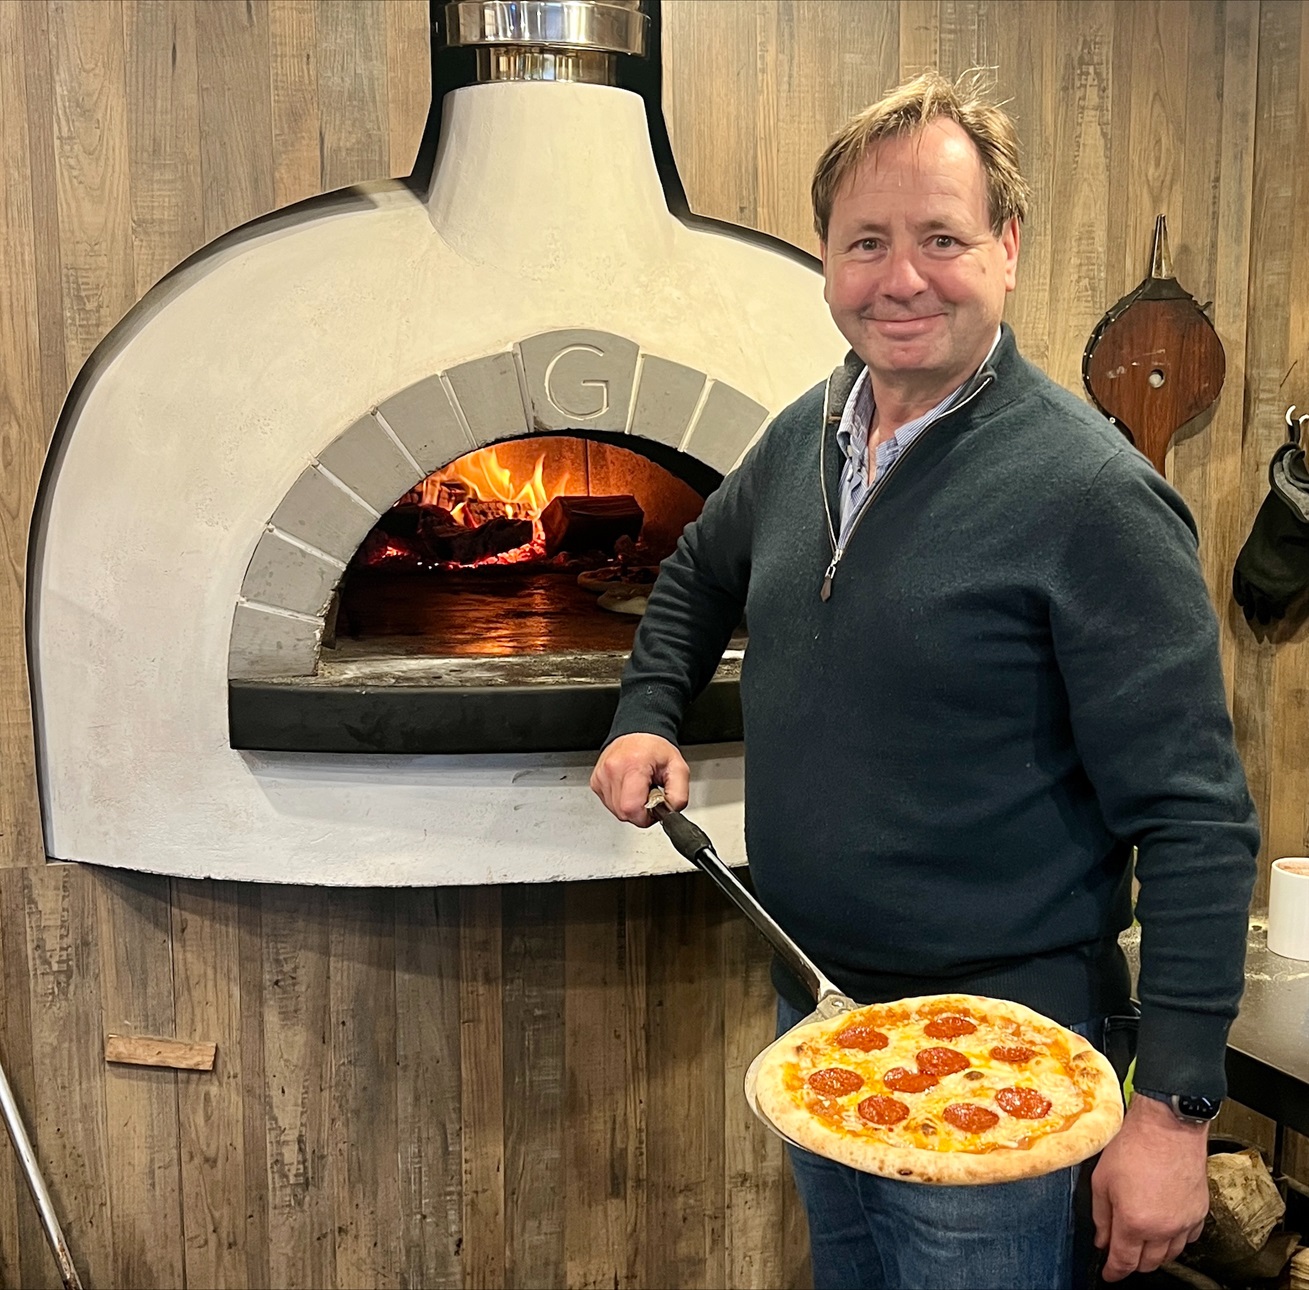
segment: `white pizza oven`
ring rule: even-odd
[[[652,873],[681,865],[665,840],[612,822],[586,787],[636,620],[607,619],[580,605],[574,556],[565,544],[543,574],[564,605],[542,610],[537,575],[424,566],[369,582],[371,566],[405,545],[394,517],[456,479],[459,463],[490,447],[508,463],[536,455],[538,484],[564,453],[573,467],[557,494],[645,496],[644,511],[709,491],[783,406],[824,374],[842,355],[813,264],[740,231],[704,227],[671,213],[648,131],[646,98],[614,83],[616,56],[642,50],[649,20],[634,3],[465,3],[446,5],[447,44],[477,47],[480,82],[434,97],[441,139],[428,177],[345,190],[250,224],[202,250],[151,292],[88,359],[61,418],[37,501],[29,576],[29,646],[47,852],[55,858],[197,877],[360,885],[476,883]],[[728,859],[741,859],[741,755],[732,657],[684,732],[695,775],[693,807]],[[390,628],[355,636],[356,623],[381,605]],[[427,636],[394,625],[435,616],[443,625]]]

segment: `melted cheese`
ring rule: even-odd
[[[810,1112],[834,1130],[927,1150],[984,1153],[999,1149],[1023,1149],[1037,1138],[1065,1128],[1088,1109],[1091,1100],[1070,1073],[1068,1048],[1053,1026],[1048,1032],[1015,1020],[988,1020],[967,1010],[931,1007],[910,1013],[896,1005],[877,1005],[845,1015],[820,1038],[802,1040],[786,1081]],[[938,1084],[922,1093],[910,1093],[887,1087],[882,1077],[895,1066],[917,1072],[916,1056],[926,1048],[949,1048],[964,1054],[971,1064],[966,1070],[938,1077]],[[1040,1120],[1014,1118],[1003,1111],[994,1097],[1006,1087],[1033,1088],[1051,1102],[1051,1110]],[[808,1075],[833,1066],[855,1071],[865,1082],[857,1091],[837,1098],[821,1094],[807,1084]],[[893,1126],[874,1126],[858,1115],[858,1103],[872,1095],[891,1096],[910,1109],[908,1117]],[[942,1114],[951,1103],[970,1103],[986,1108],[1000,1117],[992,1129],[971,1134],[950,1124]],[[890,1039],[887,1048],[868,1052],[839,1046],[835,1036],[849,1024],[872,1025]],[[967,1016],[978,1028],[970,1034],[940,1040],[925,1033],[926,1025],[936,1016]],[[992,1059],[991,1048],[1016,1046],[1034,1049],[1034,1057],[1018,1065]]]

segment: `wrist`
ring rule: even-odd
[[[1193,1119],[1179,1115],[1166,1095],[1149,1093],[1136,1089],[1126,1114],[1138,1123],[1168,1132],[1202,1140],[1206,1139],[1210,1121],[1206,1119]]]

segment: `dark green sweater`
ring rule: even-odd
[[[675,739],[685,705],[707,683],[744,608],[750,631],[741,684],[746,754],[746,840],[752,878],[761,901],[836,983],[862,1002],[954,990],[1013,998],[1069,1024],[1124,1007],[1128,985],[1115,935],[1131,923],[1129,849],[1138,844],[1142,941],[1139,1087],[1221,1097],[1225,1038],[1242,990],[1246,921],[1259,833],[1225,705],[1214,615],[1198,565],[1194,524],[1181,498],[1104,419],[1020,358],[1008,327],[973,399],[929,428],[892,467],[854,532],[825,603],[819,590],[833,551],[821,488],[836,519],[842,456],[834,440],[849,371],[786,408],[706,505],[663,568],[637,636],[610,738],[640,730]],[[820,481],[820,439],[825,436],[826,481]]]

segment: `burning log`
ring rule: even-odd
[[[551,556],[560,551],[582,552],[595,550],[612,552],[620,538],[625,536],[634,540],[638,535],[644,521],[644,513],[631,495],[603,496],[572,496],[560,495],[551,500],[539,517],[544,532],[546,556]]]
[[[468,527],[481,526],[491,521],[510,517],[510,508],[506,502],[496,499],[484,500],[473,496],[462,504],[461,518]]]
[[[511,550],[529,543],[533,536],[532,522],[499,516],[473,529],[455,525],[425,534],[426,544],[437,561],[466,564]]]

